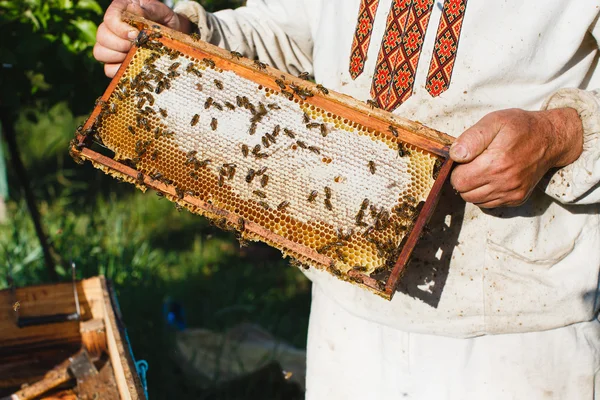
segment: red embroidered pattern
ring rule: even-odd
[[[444,6],[439,25],[433,54],[429,69],[426,87],[431,96],[436,97],[448,89],[451,79],[460,37],[463,19],[466,9],[467,0],[446,0]]]
[[[363,71],[370,42],[372,29],[378,6],[380,0],[361,0],[359,11],[357,24],[355,29],[355,33],[352,45],[352,49],[350,59],[350,66],[349,71],[352,79],[356,79]]]
[[[395,0],[388,18],[388,24],[378,59],[371,90],[371,95],[381,108],[392,111],[409,98],[412,94],[415,75],[418,64],[424,38],[433,6],[435,0]]]

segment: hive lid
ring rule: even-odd
[[[220,228],[237,231],[240,239],[264,241],[296,260],[301,267],[325,268],[341,279],[360,285],[390,299],[409,257],[428,218],[452,166],[447,154],[451,137],[278,70],[129,14],[130,21],[142,30],[132,49],[71,146],[75,160],[88,160],[108,174],[134,184],[142,190],[153,189],[178,205],[209,218]],[[112,158],[90,148],[96,141],[112,151]]]

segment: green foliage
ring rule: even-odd
[[[88,111],[106,83],[102,76],[102,66],[94,61],[91,53],[95,40],[96,29],[102,18],[103,8],[96,0],[1,0],[0,5],[0,35],[3,39],[0,48],[2,70],[0,81],[2,104],[11,108],[14,113],[24,107],[38,106],[43,107],[66,101],[71,109],[77,114]],[[107,0],[101,5],[107,5]]]

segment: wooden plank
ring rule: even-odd
[[[110,359],[114,371],[117,387],[122,400],[137,400],[146,398],[138,376],[128,347],[125,346],[129,344],[125,340],[119,321],[113,310],[113,306],[109,288],[105,279],[101,276],[101,283],[104,289],[103,294],[103,301],[105,313],[105,319],[104,320]]]

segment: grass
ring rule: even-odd
[[[179,367],[172,359],[173,345],[172,333],[166,328],[162,312],[163,301],[168,297],[182,303],[189,327],[202,327],[222,331],[240,322],[257,323],[275,335],[299,347],[305,346],[310,294],[310,284],[298,270],[289,266],[279,252],[257,243],[241,250],[234,237],[211,226],[204,218],[185,212],[177,212],[171,203],[150,193],[144,194],[127,184],[121,184],[96,170],[89,164],[78,166],[67,155],[67,146],[81,118],[75,118],[64,105],[60,104],[45,112],[24,112],[17,124],[19,142],[51,243],[60,256],[77,264],[79,278],[101,274],[112,280],[115,285],[135,357],[149,361],[148,380],[151,399],[200,398],[204,395],[184,379]],[[42,255],[18,185],[9,168],[9,184],[8,221],[0,227],[0,288],[5,288],[9,264],[18,286],[47,281]],[[61,279],[68,280],[68,274],[60,268]]]

